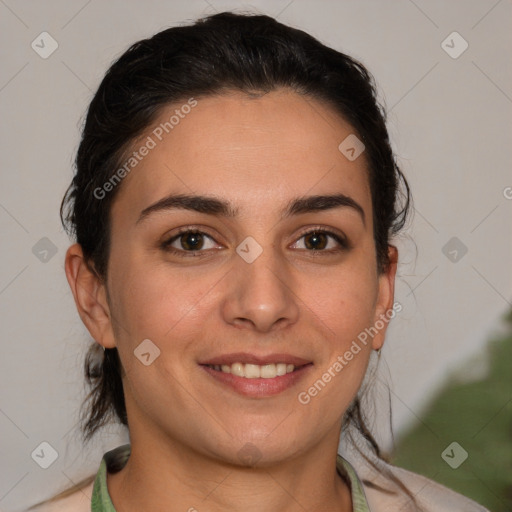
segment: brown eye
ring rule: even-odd
[[[198,232],[188,232],[180,235],[179,240],[183,248],[187,250],[198,250],[202,248],[204,244],[204,240],[202,234]]]
[[[313,232],[308,234],[304,236],[305,241],[305,245],[307,249],[318,250],[325,249],[328,243],[328,237],[325,233],[321,232]]]
[[[165,251],[184,256],[194,256],[206,252],[207,249],[212,249],[217,247],[212,237],[201,231],[186,229],[161,244],[161,248]]]
[[[304,249],[310,251],[330,252],[337,251],[348,248],[348,243],[343,237],[335,233],[321,229],[315,229],[307,232],[302,235],[299,240],[304,239],[304,247],[297,247],[300,249]]]

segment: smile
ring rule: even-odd
[[[227,354],[219,354],[215,356],[206,357],[198,362],[200,366],[215,383],[220,384],[222,389],[234,391],[238,394],[252,398],[264,398],[277,395],[296,385],[313,371],[314,365],[310,358],[304,358],[297,355],[281,352],[263,354],[254,352],[234,352]]]

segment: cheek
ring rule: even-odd
[[[184,284],[179,277],[173,278],[165,273],[165,269],[159,265],[144,265],[134,261],[126,261],[111,272],[112,291],[114,314],[125,329],[120,334],[123,340],[130,344],[138,344],[145,338],[159,340],[175,326],[188,312],[199,294],[193,286]]]
[[[377,291],[377,282],[372,271],[364,268],[356,272],[341,272],[331,277],[328,287],[329,293],[314,296],[311,302],[316,303],[315,316],[322,319],[325,346],[318,351],[322,356],[314,376],[298,393],[297,402],[308,411],[312,418],[322,418],[326,425],[335,425],[357,394],[366,372],[371,352],[371,340],[366,331],[373,323]]]
[[[372,260],[361,253],[361,258],[356,255],[338,268],[329,273],[309,282],[308,290],[303,290],[310,298],[308,306],[322,319],[332,336],[336,335],[338,349],[342,349],[344,344],[348,343],[373,322],[378,295],[378,280],[377,273]]]
[[[334,420],[336,411],[343,410],[350,402],[357,391],[364,377],[371,352],[371,340],[366,331],[373,325],[378,291],[378,281],[377,272],[372,258],[365,252],[348,259],[346,263],[328,275],[316,280],[316,285],[311,287],[309,306],[313,312],[312,319],[319,318],[324,336],[324,344],[321,360],[313,382],[308,384],[314,386],[305,390],[304,402],[315,397],[315,407],[325,407],[334,401],[337,405],[332,411]]]

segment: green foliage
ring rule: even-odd
[[[465,383],[456,378],[452,378],[431,404],[419,423],[401,437],[396,448],[393,464],[426,476],[473,499],[494,512],[512,512],[512,313],[507,317],[510,333],[488,344],[488,354],[491,370],[483,380]],[[457,442],[468,454],[468,458],[455,470],[440,456],[452,442]]]

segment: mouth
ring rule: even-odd
[[[206,373],[225,388],[229,388],[246,397],[259,398],[269,397],[280,393],[293,386],[307,374],[313,368],[313,362],[287,354],[276,354],[263,357],[245,353],[238,353],[218,357],[198,364],[207,372]]]

